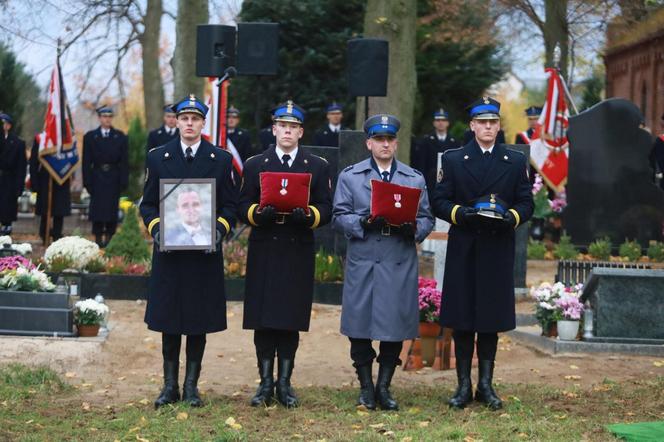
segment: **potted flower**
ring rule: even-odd
[[[105,317],[109,312],[108,307],[104,304],[91,299],[85,299],[75,303],[75,322],[80,337],[86,337],[97,336],[100,326],[103,322]]]
[[[584,309],[583,305],[579,299],[579,292],[574,292],[570,291],[565,293],[558,299],[555,302],[560,317],[557,321],[558,338],[561,340],[575,340],[578,333],[580,320]]]
[[[558,299],[565,288],[563,284],[559,282],[552,285],[547,282],[543,282],[537,287],[531,287],[531,295],[536,302],[535,307],[535,316],[541,327],[543,336],[552,337],[557,335],[556,329],[557,314],[557,310],[555,302]]]
[[[435,279],[424,278],[420,277],[418,280],[418,292],[419,314],[420,325],[419,330],[420,337],[437,337],[440,333],[440,326],[439,322],[442,294],[440,290],[437,290],[437,283]]]

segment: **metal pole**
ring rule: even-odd
[[[48,188],[47,205],[46,218],[44,240],[44,245],[47,249],[50,243],[51,218],[52,210],[52,195],[53,179],[49,172],[48,177]]]

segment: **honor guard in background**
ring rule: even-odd
[[[259,138],[260,148],[261,146],[261,152],[265,151],[276,143],[276,139],[273,133],[272,128],[272,124],[260,130],[258,138]]]
[[[664,177],[661,175],[664,171],[664,114],[662,114],[659,124],[660,124],[660,134],[656,136],[656,138],[653,147],[653,154],[656,165],[655,169],[656,179],[659,178],[659,184],[662,189],[664,189]]]
[[[178,137],[179,133],[177,126],[177,120],[176,115],[170,104],[164,107],[164,113],[163,118],[164,124],[160,127],[151,131],[148,136],[147,145],[147,150],[149,151],[154,148],[161,146]]]
[[[333,227],[348,239],[341,319],[341,333],[350,339],[350,353],[360,384],[358,404],[372,410],[378,405],[385,410],[398,410],[398,403],[392,398],[389,388],[397,366],[401,363],[399,357],[403,340],[417,338],[419,320],[418,297],[418,260],[416,242],[421,242],[432,231],[434,219],[430,211],[424,178],[420,172],[396,160],[397,138],[400,121],[394,116],[381,114],[370,117],[364,124],[370,158],[348,167],[340,173],[334,198]],[[388,225],[383,217],[370,218],[371,194],[371,180],[381,180],[422,190],[415,224],[406,223],[396,227]],[[372,366],[377,354],[372,347],[372,340],[380,340],[379,369],[375,388],[372,377]]]
[[[459,143],[447,132],[450,124],[448,112],[441,108],[433,112],[433,121],[434,131],[424,136],[418,141],[420,164],[414,164],[415,168],[422,172],[425,178],[430,198],[435,187],[438,168],[438,161],[439,154],[444,152],[449,149],[459,147]]]
[[[542,111],[542,107],[531,106],[524,110],[528,120],[528,128],[526,131],[518,133],[515,138],[515,144],[530,144],[532,136]]]
[[[149,329],[162,333],[162,346],[164,386],[155,403],[155,408],[180,400],[179,383],[179,360],[182,335],[187,335],[186,346],[186,366],[182,400],[194,407],[200,407],[202,403],[197,387],[202,365],[207,333],[218,332],[227,329],[223,257],[221,247],[221,239],[229,233],[235,221],[237,200],[237,191],[231,177],[233,159],[229,153],[214,146],[200,137],[208,109],[199,99],[192,95],[174,105],[180,136],[162,146],[148,152],[145,188],[140,210],[143,220],[154,240],[151,274],[148,289],[148,302],[144,319]],[[184,250],[164,252],[159,249],[161,235],[160,210],[160,180],[165,178],[173,179],[194,178],[214,178],[216,201],[216,251]]]
[[[276,385],[276,399],[288,408],[298,406],[298,399],[292,389],[290,381],[299,340],[299,332],[309,330],[313,293],[314,263],[315,255],[313,230],[329,222],[331,215],[331,180],[327,161],[309,152],[298,144],[303,135],[304,111],[291,100],[273,109],[273,132],[276,138],[276,144],[263,153],[246,160],[240,194],[239,215],[244,222],[251,225],[247,262],[243,325],[244,329],[253,329],[259,373],[261,381],[255,396],[251,400],[252,406],[271,403],[275,388],[273,373],[275,351],[277,356],[278,374]],[[261,190],[260,172],[311,173],[308,214],[305,208],[295,208],[289,215],[277,214],[273,206],[259,207]]]
[[[230,106],[227,112],[227,122],[228,126],[227,129],[228,139],[230,139],[237,150],[243,163],[252,155],[251,137],[248,131],[239,127],[240,117],[240,112],[237,108]]]
[[[493,389],[492,380],[499,332],[515,329],[514,270],[515,244],[515,229],[531,217],[533,210],[533,199],[527,174],[528,164],[526,156],[497,142],[497,136],[500,128],[499,101],[485,97],[469,105],[470,123],[476,137],[463,147],[445,152],[442,158],[442,172],[435,190],[432,206],[435,215],[451,224],[447,248],[443,286],[444,295],[441,310],[441,326],[453,328],[458,386],[456,393],[448,402],[451,407],[463,408],[472,401],[471,364],[477,334],[477,349],[479,364],[479,374],[475,399],[494,409],[501,408],[502,402]],[[492,218],[486,215],[499,214]]]
[[[83,183],[90,196],[89,218],[92,223],[92,232],[95,236],[96,243],[101,247],[105,247],[116,231],[118,220],[119,198],[128,185],[129,168],[128,163],[128,139],[124,133],[112,127],[113,111],[110,107],[104,106],[97,109],[100,125],[97,129],[87,132],[83,140]]]
[[[48,171],[42,164],[39,159],[40,134],[37,134],[33,142],[29,163],[30,182],[31,190],[37,193],[35,212],[40,218],[39,234],[43,242],[46,242],[45,234],[48,209],[49,181],[52,181],[51,186],[51,211],[52,221],[49,232],[51,237],[54,241],[62,237],[63,225],[63,217],[71,214],[71,194],[70,189],[71,179],[67,179],[61,186],[52,178]]]
[[[347,130],[348,128],[342,126],[343,112],[343,107],[336,103],[331,103],[326,110],[326,116],[328,123],[314,134],[312,145],[317,146],[322,146],[339,147],[339,130]]]
[[[26,171],[26,153],[25,142],[14,134],[11,130],[13,125],[13,119],[8,115],[0,112],[0,120],[3,125],[3,132],[1,133],[0,150],[0,235],[11,235],[12,231],[12,223],[17,220],[18,202],[18,198],[23,191],[24,187]]]

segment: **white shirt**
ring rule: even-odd
[[[103,137],[108,137],[110,134],[110,129],[106,129],[102,128],[101,131]]]
[[[210,245],[210,239],[209,235],[205,235],[201,226],[199,224],[198,228],[191,227],[190,225],[182,223],[182,225],[186,231],[190,234],[195,245]]]
[[[341,125],[336,125],[328,124],[328,126],[332,132],[339,132],[340,130]]]
[[[288,166],[291,167],[293,163],[298,152],[299,146],[292,151],[287,154],[290,155],[290,159],[288,162]],[[276,146],[275,147],[275,151],[281,163],[283,164],[282,156],[286,154],[278,145]]]
[[[483,154],[488,151],[491,155],[493,149],[495,146],[496,145],[492,145],[490,148],[486,149],[480,146],[481,149]]]
[[[165,126],[165,131],[170,135],[174,135],[175,133],[176,128],[171,128],[167,126]]]
[[[386,169],[384,169],[379,166],[378,167],[381,177],[382,179],[383,172],[388,172],[388,176],[391,180],[391,169],[392,163],[390,163],[389,167]]]
[[[195,156],[198,148],[199,148],[201,142],[200,140],[196,143],[190,146],[186,145],[181,139],[181,145],[182,151],[186,159],[186,151],[187,147],[191,147],[192,149],[192,155]]]
[[[439,140],[443,142],[445,141],[447,137],[447,133],[442,134],[438,133],[436,134],[438,139]]]

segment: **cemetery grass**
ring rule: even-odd
[[[617,383],[607,379],[589,389],[564,389],[530,384],[500,384],[496,387],[506,403],[503,410],[492,412],[476,404],[463,411],[450,410],[441,400],[453,393],[449,388],[420,386],[393,389],[402,409],[397,412],[369,412],[355,408],[356,390],[352,388],[309,387],[297,389],[303,406],[294,410],[286,410],[279,406],[251,408],[246,396],[205,395],[205,407],[197,409],[181,404],[154,411],[151,399],[139,398],[129,403],[90,404],[82,401],[78,391],[60,379],[56,373],[47,368],[31,368],[18,364],[0,366],[0,440],[37,441],[84,440],[154,441],[177,440],[185,441],[322,440],[398,441],[419,440],[503,441],[512,440],[583,440],[604,441],[613,439],[604,426],[611,423],[664,420],[664,377],[652,377],[648,380],[634,380]]]

